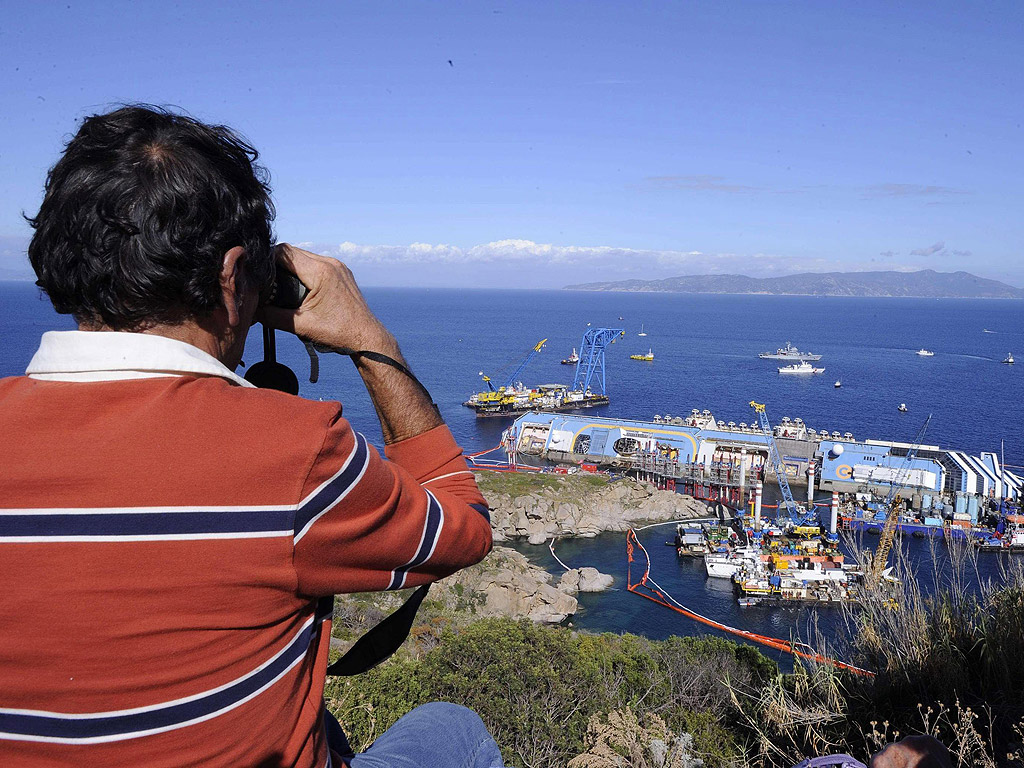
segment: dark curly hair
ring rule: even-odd
[[[246,250],[244,273],[262,293],[272,284],[274,269],[272,247],[274,210],[266,171],[256,163],[258,152],[226,126],[207,125],[192,118],[147,105],[129,105],[109,113],[87,117],[47,176],[44,199],[36,217],[25,217],[35,231],[27,252],[38,281],[59,313],[72,315],[81,325],[103,325],[115,330],[137,330],[206,316],[221,305],[219,274],[224,252],[238,245]]]

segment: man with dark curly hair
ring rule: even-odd
[[[397,341],[370,311],[348,269],[340,262],[285,245],[272,246],[273,207],[256,152],[231,130],[158,109],[132,106],[86,119],[48,176],[28,256],[56,311],[73,315],[80,330],[45,333],[25,376],[0,379],[0,660],[0,761],[6,766],[390,766],[490,768],[503,765],[496,746],[476,714],[456,705],[432,703],[412,711],[360,755],[353,755],[322,701],[334,594],[420,586],[481,560],[492,546],[487,507],[456,443],[423,389],[406,374]],[[250,325],[257,319],[325,346],[377,352],[354,360],[380,416],[386,459],[341,417],[341,407],[255,387],[236,374]],[[298,275],[310,292],[297,311],[267,307],[276,261]]]

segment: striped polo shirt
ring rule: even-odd
[[[385,448],[386,459],[341,417],[341,406],[253,388],[213,358],[188,344],[151,334],[47,332],[26,376],[0,380],[0,766],[324,766],[330,762],[321,720],[333,594],[409,587],[429,582],[482,559],[492,544],[485,503],[450,432],[443,426]]]

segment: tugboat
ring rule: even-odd
[[[810,365],[811,364],[806,361],[778,368],[778,372],[781,374],[820,374],[824,372],[824,368],[817,368]]]
[[[1004,364],[1013,365],[1015,361],[1014,360],[1012,353],[1008,353],[1007,357],[1001,362]]]
[[[650,347],[648,353],[644,354],[638,354],[630,355],[630,359],[634,360],[643,361],[647,361],[649,362],[654,360],[653,350]]]
[[[570,356],[565,359],[561,360],[561,364],[566,365],[574,365],[578,363],[580,358],[577,351],[575,347],[574,347]]]

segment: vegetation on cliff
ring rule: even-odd
[[[709,765],[732,765],[743,756],[743,734],[730,723],[730,683],[759,689],[778,672],[776,666],[755,649],[715,638],[673,638],[658,642],[634,636],[576,634],[565,628],[544,627],[525,620],[482,619],[459,628],[443,627],[428,640],[423,635],[405,652],[360,678],[331,680],[326,691],[328,704],[348,731],[354,748],[365,748],[403,714],[419,704],[438,699],[463,704],[477,711],[494,734],[509,765],[525,768],[564,768],[572,759],[598,747],[601,730],[591,725],[619,717],[625,712],[656,715],[673,734],[687,734],[691,752]]]
[[[847,752],[864,761],[886,743],[918,732],[933,735],[949,746],[956,768],[1024,766],[1024,580],[1018,570],[1003,589],[986,587],[979,593],[948,589],[933,599],[909,585],[897,611],[880,599],[850,617],[855,623],[852,643],[837,652],[878,672],[873,679],[837,673],[831,667],[799,664],[787,675],[756,649],[714,637],[673,637],[661,642],[630,635],[593,635],[506,618],[466,619],[436,609],[428,614],[404,649],[391,660],[359,678],[331,680],[326,691],[328,705],[348,730],[356,747],[363,749],[407,711],[430,700],[446,700],[474,708],[493,732],[509,765],[524,768],[666,768],[670,766],[788,768],[808,756]]]
[[[425,701],[446,700],[474,708],[494,733],[509,765],[524,768],[788,768],[806,757],[846,751],[864,761],[885,744],[911,734],[929,733],[950,747],[955,767],[1024,766],[1024,566],[1009,559],[997,585],[979,579],[975,552],[954,546],[933,554],[934,572],[916,572],[897,547],[895,571],[903,587],[899,595],[871,595],[863,605],[846,609],[847,638],[802,637],[831,656],[876,672],[872,678],[839,673],[827,666],[798,663],[786,674],[756,649],[714,637],[673,637],[660,642],[630,635],[595,635],[508,618],[552,611],[551,603],[526,601],[530,589],[557,591],[521,554],[499,547],[487,561],[434,586],[409,641],[390,661],[358,678],[329,681],[326,698],[359,749],[365,747],[405,713]],[[335,614],[335,635],[339,648],[378,620],[400,595],[339,597]],[[522,487],[499,489],[517,493],[565,493],[573,482],[603,494],[609,485],[590,477],[529,477]],[[507,582],[523,593],[502,593]],[[501,475],[495,483],[523,483]]]

